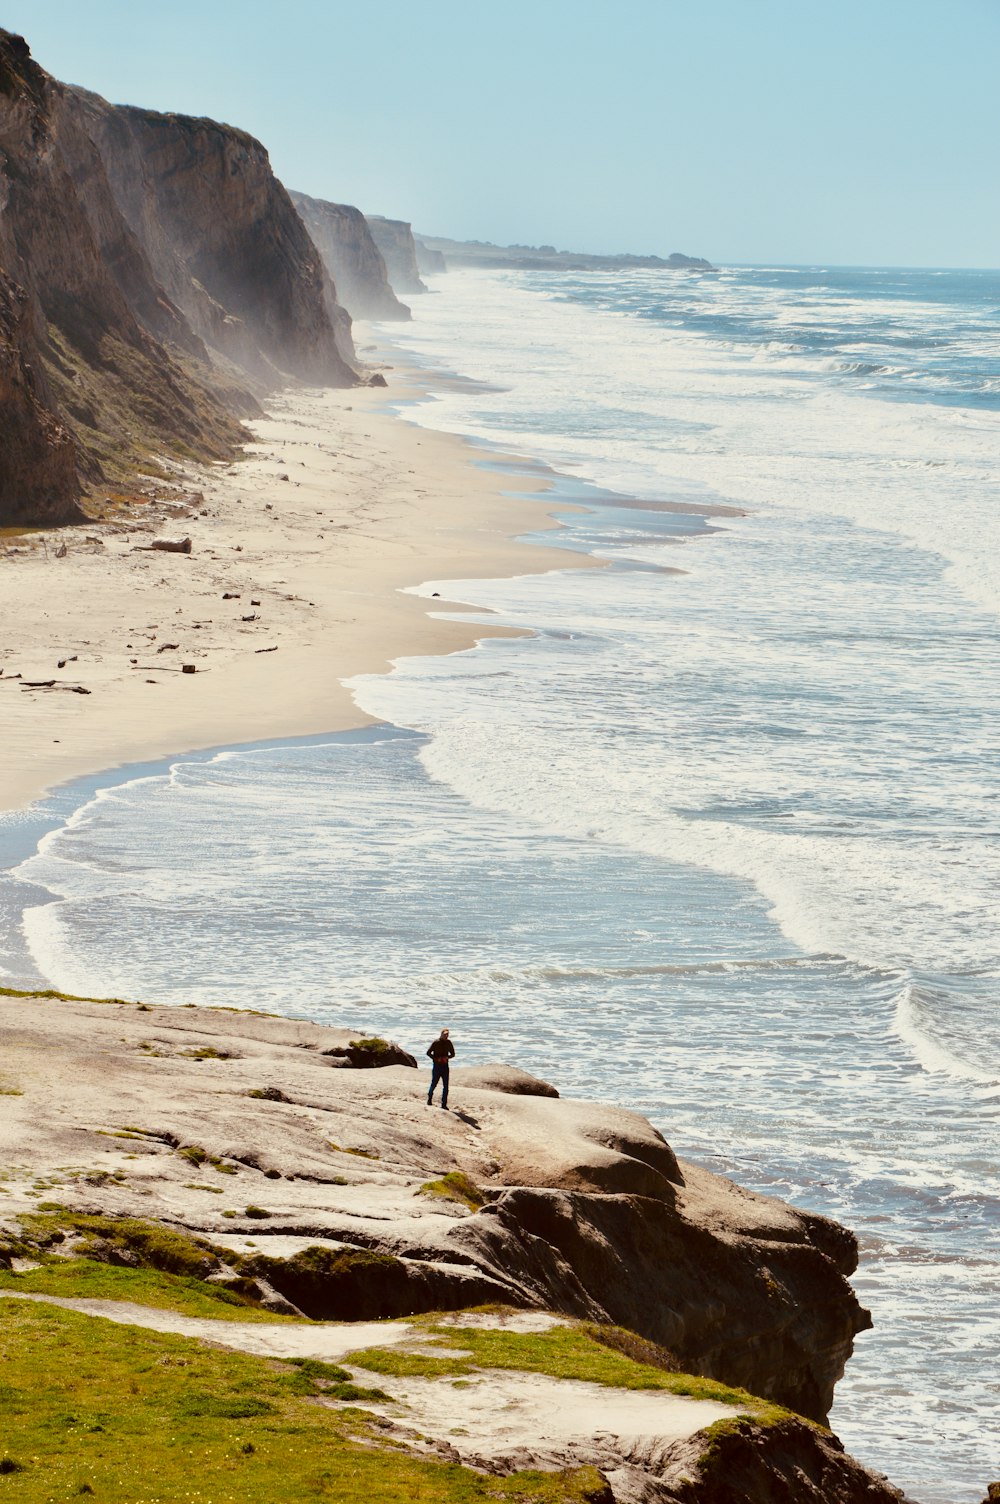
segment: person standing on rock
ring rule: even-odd
[[[449,1036],[449,1030],[445,1027],[425,1052],[432,1062],[432,1077],[427,1099],[428,1105],[432,1105],[433,1095],[439,1080],[442,1084],[441,1108],[447,1110],[449,1084],[449,1060],[455,1056],[455,1050]]]

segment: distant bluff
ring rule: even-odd
[[[411,317],[409,308],[397,298],[389,279],[385,260],[374,240],[369,224],[360,210],[350,205],[334,203],[292,191],[291,198],[321,256],[337,290],[338,299],[354,318],[403,321]]]
[[[350,319],[286,191],[273,175],[265,148],[245,133],[215,122],[110,105],[99,97],[58,83],[34,62],[24,38],[0,30],[0,525],[44,525],[79,519],[81,497],[98,486],[127,485],[159,455],[199,461],[228,457],[246,436],[238,418],[258,412],[257,397],[291,378],[339,386],[355,384]]]

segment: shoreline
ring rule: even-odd
[[[432,384],[432,374],[406,367],[405,357],[385,388],[285,390],[274,398],[269,416],[250,425],[255,437],[236,463],[183,472],[186,503],[131,507],[126,519],[9,539],[3,558],[9,629],[0,657],[8,745],[0,812],[25,811],[69,784],[193,753],[338,733],[375,724],[356,704],[343,680],[389,669],[396,657],[458,653],[493,635],[525,635],[499,624],[442,619],[441,610],[489,611],[443,595],[433,611],[415,588],[430,580],[490,578],[599,566],[599,559],[518,537],[561,527],[554,514],[572,505],[555,473],[456,436],[408,423],[385,403],[419,400]],[[154,538],[191,538],[191,554],[148,551]]]

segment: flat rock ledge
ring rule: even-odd
[[[321,1320],[367,1321],[494,1302],[622,1326],[671,1351],[683,1369],[741,1387],[823,1422],[856,1333],[871,1324],[847,1280],[857,1264],[854,1236],[829,1220],[753,1194],[678,1158],[647,1120],[619,1108],[558,1098],[554,1088],[508,1066],[454,1069],[450,1112],[426,1106],[427,1075],[401,1063],[374,1069],[380,1049],[361,1033],[248,1012],[0,995],[0,1138],[5,1146],[0,1228],[16,1239],[22,1214],[56,1203],[74,1213],[140,1218],[185,1231],[211,1244],[218,1277],[278,1308]],[[345,1068],[363,1041],[361,1068]]]

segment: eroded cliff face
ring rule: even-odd
[[[338,299],[354,318],[389,320],[407,320],[411,317],[409,308],[398,300],[389,283],[385,262],[372,237],[368,224],[360,210],[352,206],[331,203],[292,190],[291,198],[323,260],[336,289]]]
[[[81,515],[76,504],[80,491],[76,470],[76,453],[72,435],[54,413],[51,395],[44,376],[29,294],[0,271],[0,442],[7,458],[0,466],[0,525],[36,521],[56,523],[78,520]]]
[[[411,225],[407,222],[369,215],[367,221],[372,237],[384,260],[391,285],[396,292],[409,293],[426,292],[426,287],[419,276],[416,249]]]
[[[81,486],[135,466],[144,446],[154,444],[206,459],[229,454],[243,432],[223,406],[140,325],[112,268],[112,260],[141,299],[157,296],[140,249],[119,214],[97,155],[66,108],[66,92],[35,64],[23,39],[0,31],[0,269],[5,274],[0,356],[9,397],[0,415],[0,522],[56,522],[76,519]],[[80,196],[72,163],[87,164],[89,207]]]
[[[96,95],[76,89],[69,91],[88,134],[98,146],[117,204],[146,254],[158,280],[201,338],[270,386],[279,382],[286,373],[317,384],[350,385],[355,378],[349,316],[339,304],[321,259],[284,188],[274,176],[265,147],[248,134],[210,120],[111,105]]]
[[[355,385],[350,320],[288,195],[272,174],[265,149],[250,136],[214,122],[111,106],[96,96],[59,84],[34,62],[24,39],[0,30],[0,395],[0,523],[43,524],[78,520],[80,491],[134,484],[138,470],[156,470],[156,457],[203,461],[228,457],[247,436],[237,419],[260,411],[254,395],[294,378],[329,385]]]

